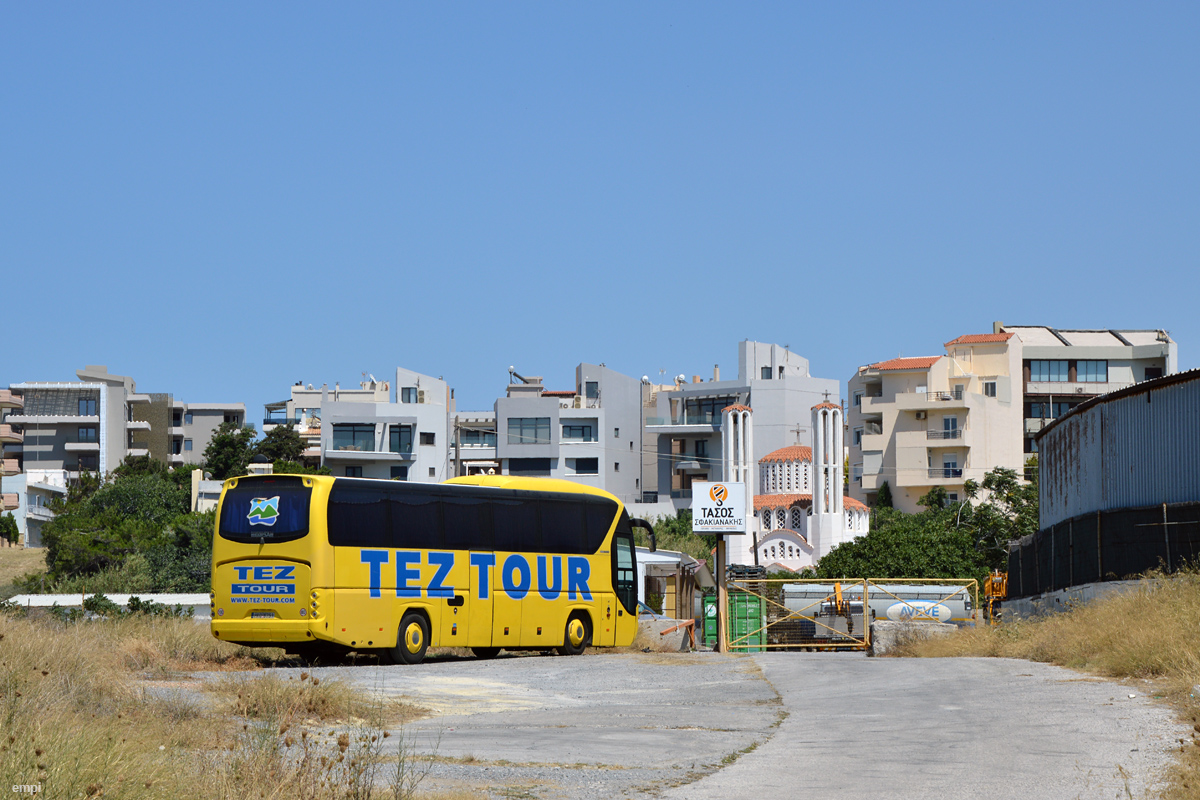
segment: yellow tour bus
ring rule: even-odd
[[[632,527],[651,527],[628,516],[621,501],[605,491],[560,480],[503,476],[460,477],[438,484],[321,476],[268,475],[233,478],[223,484],[213,545],[212,634],[219,639],[248,646],[275,646],[305,657],[332,657],[352,651],[376,652],[396,663],[419,664],[429,647],[469,647],[480,659],[493,657],[501,650],[557,650],[564,654],[581,654],[587,646],[628,646],[637,631],[636,555]]]

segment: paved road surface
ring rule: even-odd
[[[1168,764],[1173,743],[1191,732],[1174,722],[1170,709],[1147,696],[1143,687],[1101,681],[1048,665],[1001,659],[870,659],[858,654],[773,653],[750,656],[615,654],[573,658],[540,656],[434,661],[415,667],[340,667],[315,670],[392,696],[406,696],[436,712],[408,729],[421,748],[436,747],[440,759],[423,788],[464,788],[482,796],[553,798],[665,797],[691,800],[749,798],[836,800],[843,798],[1064,800],[1145,796]]]

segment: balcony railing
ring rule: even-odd
[[[878,422],[864,422],[863,433],[865,435],[877,435],[882,434],[883,431],[882,424]]]
[[[301,422],[301,418],[297,417],[267,417],[263,419],[263,425],[297,425]]]
[[[670,426],[693,425],[710,425],[716,428],[721,427],[722,419],[720,414],[704,413],[676,415],[669,417],[646,417],[646,426]]]
[[[927,430],[927,439],[960,439],[963,433],[962,429],[951,429],[937,430],[935,429]]]
[[[926,391],[927,398],[932,401],[958,401],[963,399],[963,391],[960,387],[952,391]]]
[[[945,467],[943,468],[930,468],[928,471],[928,477],[932,479],[956,479],[962,477],[963,468],[953,468]]]

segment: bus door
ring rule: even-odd
[[[615,645],[622,646],[630,644],[636,635],[638,624],[636,609],[637,605],[637,574],[636,559],[632,531],[623,515],[622,520],[614,534],[612,542],[613,552],[613,586],[616,599],[616,630]]]
[[[493,647],[493,614],[495,594],[497,590],[496,579],[498,571],[495,565],[495,554],[491,552],[469,552],[470,573],[465,609],[459,609],[459,616],[466,616],[469,621],[467,636],[464,646],[473,647]]]
[[[532,577],[527,557],[523,553],[496,552],[495,583],[492,587],[493,606],[491,647],[518,647],[521,643],[521,632],[523,600],[529,590]]]

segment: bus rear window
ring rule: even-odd
[[[225,491],[220,517],[219,532],[224,539],[245,543],[275,543],[294,540],[306,536],[309,526],[309,509],[311,498],[311,488],[304,485],[302,479],[289,477],[280,478],[242,479],[235,488]]]

